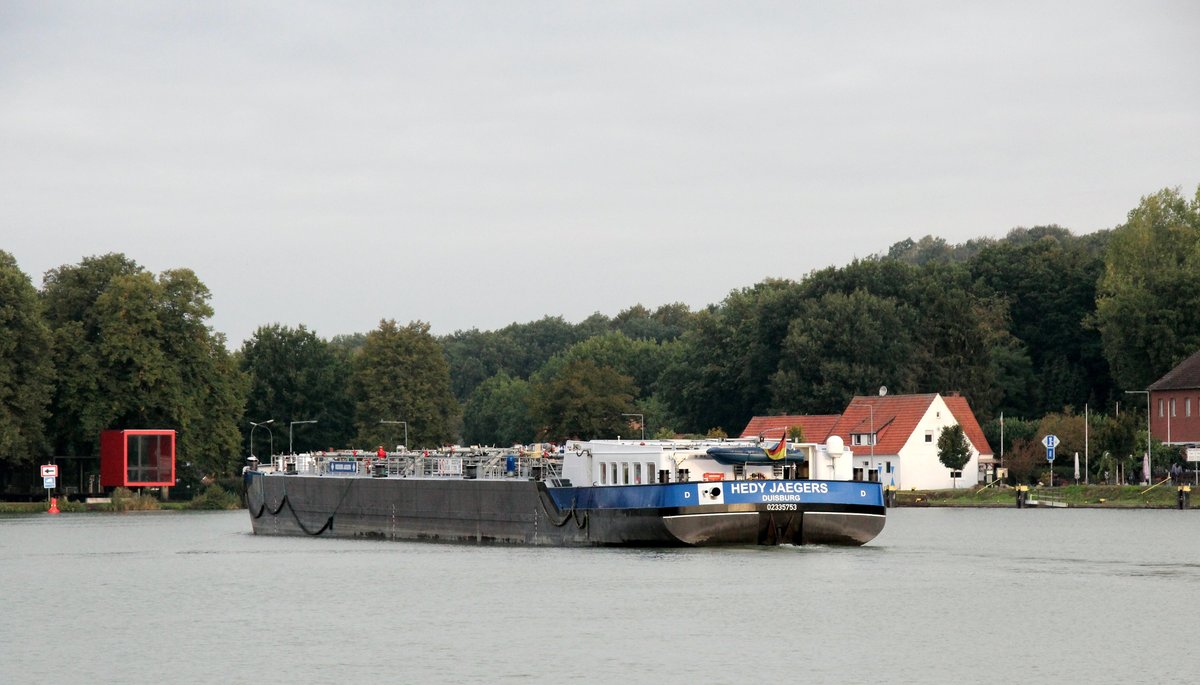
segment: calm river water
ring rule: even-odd
[[[252,536],[247,512],[35,515],[0,517],[0,683],[393,683],[1018,683],[1159,683],[1192,681],[1200,643],[1196,617],[1200,586],[1200,511],[896,509],[879,539],[863,548],[754,548],[689,550],[529,549]]]

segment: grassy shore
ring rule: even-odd
[[[60,512],[116,512],[172,510],[208,510],[237,509],[243,507],[240,496],[213,484],[207,488],[197,497],[189,501],[161,501],[151,493],[136,493],[124,488],[115,489],[110,498],[90,503],[71,501],[64,498],[57,498],[57,506]],[[47,512],[48,504],[45,500],[33,502],[0,502],[0,513],[32,513]]]
[[[138,508],[116,508],[109,502],[87,504],[79,502],[65,501],[59,498],[57,505],[60,511],[66,513],[89,512],[149,511],[184,510],[191,510],[188,502],[158,502],[157,506],[146,506]],[[44,501],[36,502],[0,502],[0,513],[43,513],[47,511],[49,505]]]
[[[1164,483],[1148,490],[1149,486],[1085,485],[1069,485],[1061,487],[1031,487],[1029,492],[1032,499],[1037,499],[1039,495],[1047,495],[1072,507],[1113,508],[1176,508],[1178,504],[1178,491],[1175,485]],[[896,491],[896,506],[990,507],[1016,507],[1016,492],[1014,488],[1004,486],[978,487],[922,491],[916,490]],[[1191,506],[1200,508],[1200,489],[1193,488]]]

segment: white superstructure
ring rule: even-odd
[[[827,444],[788,443],[786,457],[764,463],[750,463],[743,465],[722,464],[708,455],[707,449],[715,447],[734,448],[738,447],[761,448],[763,444],[749,440],[601,440],[568,442],[565,446],[562,475],[576,485],[629,485],[673,482],[784,478],[788,469],[795,469],[795,477],[816,480],[850,480],[853,472],[852,456],[839,437],[833,435]]]

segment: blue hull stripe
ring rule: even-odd
[[[691,507],[711,505],[788,503],[880,507],[884,505],[881,484],[870,482],[791,480],[721,481],[639,485],[549,488],[548,492],[560,509],[651,509]]]

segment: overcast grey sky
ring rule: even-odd
[[[189,266],[212,291],[213,326],[237,346],[263,323],[304,324],[324,337],[373,329],[381,318],[428,321],[436,334],[558,315],[575,322],[596,311],[611,315],[635,303],[702,306],[768,277],[801,278],[810,271],[880,252],[896,241],[931,234],[955,242],[1053,222],[1082,234],[1120,224],[1142,196],[1175,185],[1190,195],[1200,180],[1200,2],[633,2],[54,2],[0,0],[0,241],[39,287],[45,271],[96,254],[121,251],[152,271]]]

